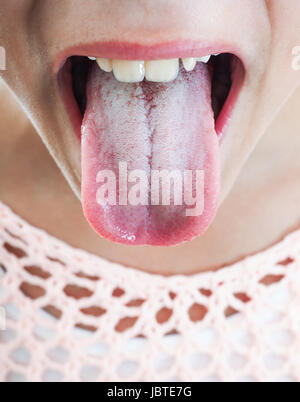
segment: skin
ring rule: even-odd
[[[178,0],[162,0],[151,4],[145,0],[99,0],[62,0],[24,1],[13,0],[0,5],[0,43],[7,51],[7,70],[0,73],[3,80],[23,107],[22,112],[5,87],[1,87],[0,107],[1,113],[0,134],[0,199],[31,223],[71,244],[113,261],[151,272],[166,274],[182,273],[187,274],[222,267],[269,246],[300,225],[300,190],[297,185],[300,169],[298,153],[300,145],[299,126],[300,86],[300,71],[292,70],[292,49],[300,43],[300,4],[298,0],[214,0],[209,2],[202,0],[190,0],[187,5]],[[109,40],[135,42],[145,46],[183,39],[205,41],[209,38],[216,42],[227,41],[240,50],[248,74],[221,146],[222,180],[220,205],[218,215],[209,229],[204,235],[191,242],[174,247],[165,248],[120,246],[102,239],[92,231],[83,216],[80,201],[80,148],[59,93],[54,67],[59,55],[67,49],[82,43]],[[41,142],[36,133],[41,137],[46,146]],[[58,169],[51,156],[56,160]]]

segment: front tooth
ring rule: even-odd
[[[114,75],[117,80],[121,82],[128,83],[132,83],[139,82],[143,81],[145,75],[145,71],[144,62],[142,61],[136,61],[118,60],[114,60],[113,63],[113,69]]]
[[[104,71],[109,73],[112,72],[113,69],[112,62],[111,60],[101,58],[97,58],[97,62],[100,68]]]
[[[189,72],[193,70],[195,68],[197,61],[195,58],[183,58],[182,61],[184,67],[187,72]]]
[[[176,78],[179,72],[179,59],[170,59],[168,60],[161,60],[147,61],[145,65],[145,76],[148,81],[157,82],[170,82]]]
[[[209,56],[204,56],[200,58],[199,58],[196,60],[204,63],[208,63],[209,59],[210,61],[211,55],[207,55]]]

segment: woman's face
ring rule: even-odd
[[[300,43],[300,0],[190,0],[186,2],[179,0],[67,0],[11,0],[0,5],[0,44],[6,51],[7,67],[0,74],[21,102],[26,112],[77,195],[81,196],[86,217],[99,234],[114,241],[130,244],[168,245],[190,240],[202,234],[214,218],[217,208],[226,196],[254,147],[284,103],[300,82],[296,50]],[[183,217],[181,206],[104,206],[99,201],[100,171],[116,169],[120,162],[127,163],[128,168],[146,171],[148,179],[150,168],[186,171],[196,170],[204,172],[202,217]],[[181,69],[177,76],[178,58],[198,58],[219,53],[206,64],[198,62],[191,73]],[[112,60],[115,74],[101,71],[95,61],[88,60],[88,56]],[[123,64],[114,60],[137,60],[141,63]],[[172,63],[154,63],[150,61],[172,59]],[[139,84],[139,75],[146,73],[146,80]],[[119,83],[126,80],[135,81],[129,84]]]

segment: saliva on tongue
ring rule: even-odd
[[[218,139],[214,127],[214,118],[211,103],[211,78],[206,65],[199,63],[191,74],[181,70],[176,80],[167,84],[143,82],[138,84],[127,84],[118,82],[112,75],[102,72],[95,63],[90,72],[87,87],[87,105],[82,127],[82,202],[85,216],[90,224],[99,235],[111,241],[131,245],[149,245],[164,246],[175,245],[192,240],[206,231],[216,214],[220,181],[220,168]],[[182,180],[182,204],[178,200],[178,191],[175,197],[175,182],[171,180],[170,205],[163,205],[162,195],[159,203],[152,203],[151,182],[152,172],[181,172],[184,180],[184,172],[191,171],[193,179],[190,188],[194,197],[202,197],[202,208],[199,215],[187,212],[192,207],[185,204],[185,184]],[[149,185],[149,198],[142,197],[141,184],[142,180],[128,181],[126,190],[124,176],[120,177],[120,164],[128,169],[128,173],[143,172]],[[203,173],[202,193],[197,195],[196,171]],[[130,202],[130,193],[131,189],[141,202]],[[165,190],[161,181],[161,192]]]

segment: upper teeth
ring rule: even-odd
[[[143,81],[145,77],[148,81],[155,82],[169,82],[175,79],[179,72],[179,59],[156,60],[150,61],[141,61],[119,60],[110,60],[102,58],[88,57],[92,60],[96,60],[100,68],[104,71],[109,73],[113,71],[115,77],[118,81],[126,83],[135,83]],[[210,60],[211,56],[210,55],[199,58],[183,58],[182,61],[185,70],[189,72],[194,69],[198,61],[206,63]]]
[[[157,82],[169,82],[175,79],[179,72],[179,59],[171,59],[169,60],[163,60],[147,61],[145,65],[145,76],[148,81]]]
[[[187,71],[191,71],[195,68],[197,61],[197,59],[193,58],[183,58],[182,61],[183,65],[186,70]]]
[[[142,61],[132,61],[118,60],[114,60],[112,64],[113,66],[113,72],[116,79],[121,82],[131,83],[143,81],[145,76],[145,63]]]
[[[204,56],[202,57],[197,59],[197,61],[203,62],[206,63],[210,60],[211,56],[212,55],[206,55],[208,56]]]
[[[101,69],[106,72],[111,72],[113,70],[112,61],[107,59],[99,58],[98,57],[97,62],[98,64]]]

